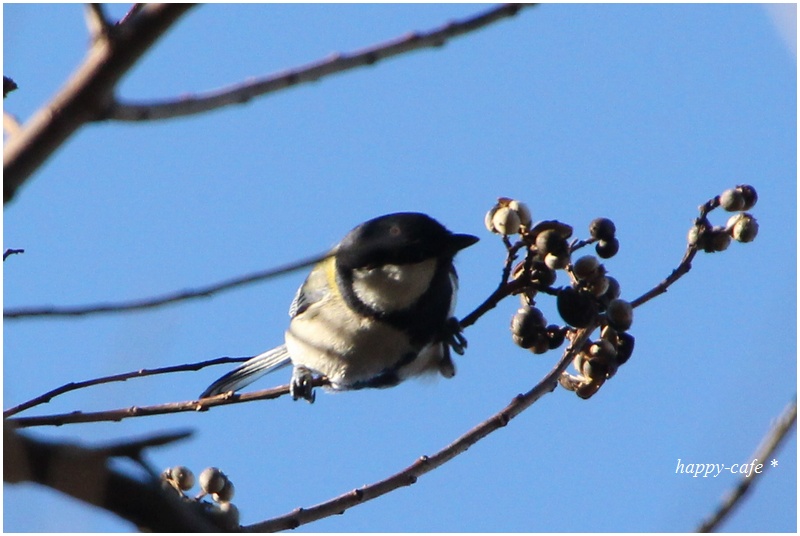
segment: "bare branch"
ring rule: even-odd
[[[23,249],[8,249],[4,251],[3,257],[3,261],[5,261],[9,256],[17,254],[21,254],[25,252],[25,250]]]
[[[438,452],[430,456],[422,456],[409,466],[394,475],[380,481],[346,493],[323,503],[307,508],[299,508],[287,514],[269,520],[244,527],[246,531],[261,532],[271,532],[296,528],[302,525],[327,517],[340,514],[349,508],[379,497],[396,489],[416,483],[419,477],[445,464],[493,432],[505,426],[515,417],[531,406],[543,396],[556,388],[560,376],[566,369],[596,326],[593,325],[578,332],[570,347],[566,349],[562,357],[556,365],[538,384],[525,394],[519,394],[503,409],[472,429]]]
[[[76,390],[102,384],[125,381],[129,379],[177,372],[196,371],[209,366],[223,364],[244,362],[252,357],[222,357],[211,360],[195,363],[151,369],[141,369],[137,371],[114,375],[78,382],[72,382],[59,387],[30,400],[4,411],[3,417],[7,418],[33,407],[49,402],[57,396]]]
[[[631,306],[635,308],[649,301],[655,297],[666,292],[668,288],[683,276],[691,270],[691,263],[697,252],[697,248],[693,246],[689,246],[686,251],[678,267],[672,271],[670,275],[653,288],[631,302]]]
[[[143,3],[134,3],[126,14],[117,23],[117,25],[123,25],[127,23],[127,21],[134,17],[142,8],[147,5]]]
[[[6,134],[10,137],[16,136],[20,133],[22,128],[15,116],[4,110],[3,115],[3,129]]]
[[[21,428],[39,426],[59,426],[69,424],[97,422],[116,422],[129,418],[168,414],[195,411],[205,411],[212,407],[262,400],[274,399],[289,394],[289,384],[268,389],[245,393],[225,393],[211,397],[195,400],[168,403],[150,406],[133,406],[126,408],[89,412],[75,411],[68,413],[29,417],[13,417],[6,420]],[[319,387],[329,385],[325,378],[315,378],[311,383],[312,387]]]
[[[154,477],[144,481],[126,475],[111,467],[108,462],[109,456],[119,454],[127,456],[146,447],[165,444],[178,439],[178,435],[161,436],[129,443],[127,447],[122,443],[99,449],[88,448],[76,444],[45,442],[20,434],[7,421],[4,425],[4,453],[3,474],[5,483],[33,482],[46,486],[87,503],[103,508],[133,523],[139,527],[161,532],[216,532],[220,529],[207,521],[200,506],[180,500],[178,496],[163,489]]]
[[[86,22],[91,38],[93,42],[106,38],[112,25],[109,22],[102,4],[96,3],[86,4],[85,14]]]
[[[683,276],[690,271],[692,262],[698,250],[698,244],[689,244],[679,265],[670,275],[653,288],[634,300],[630,302],[632,307],[635,308],[649,301],[655,297],[666,292],[668,288]],[[710,228],[712,227],[707,218],[708,213],[720,206],[720,196],[715,196],[699,207],[699,216],[695,220],[695,225],[705,228]]]
[[[158,473],[147,464],[143,458],[143,454],[146,449],[163,446],[192,437],[192,432],[188,431],[178,432],[162,433],[135,440],[127,439],[93,449],[98,454],[105,457],[126,457],[138,463],[144,468],[154,477],[158,478]]]
[[[717,530],[719,526],[741,502],[747,492],[760,476],[764,474],[770,459],[783,441],[794,428],[797,417],[796,397],[783,411],[777,419],[752,456],[753,461],[763,462],[764,466],[762,471],[744,475],[738,484],[725,497],[714,513],[697,528],[697,532],[711,532]]]
[[[10,201],[22,185],[48,157],[54,153],[76,130],[86,123],[101,118],[111,101],[114,88],[121,78],[170,26],[193,5],[189,4],[148,4],[122,25],[118,25],[108,39],[97,40],[93,43],[84,62],[73,74],[56,96],[33,116],[24,126],[20,134],[8,140],[4,148],[4,203]]]
[[[536,4],[503,4],[476,16],[456,22],[451,22],[432,31],[410,33],[390,41],[348,54],[336,54],[328,58],[300,67],[195,96],[183,96],[174,100],[146,103],[131,103],[117,102],[112,105],[108,118],[125,121],[135,121],[165,119],[202,113],[230,105],[245,103],[256,97],[304,83],[316,81],[323,77],[359,67],[368,66],[388,58],[422,48],[443,46],[449,39],[480,29],[497,21],[517,14],[522,9]]]
[[[116,313],[155,308],[173,303],[192,299],[209,297],[214,294],[259,281],[287,274],[292,272],[315,264],[326,258],[332,254],[329,252],[281,266],[237,277],[202,287],[180,291],[158,296],[125,302],[58,307],[54,306],[37,306],[8,309],[4,310],[3,317],[7,319],[13,319],[39,317],[73,317],[104,313]]]
[[[9,77],[3,76],[3,98],[5,99],[9,93],[19,88],[14,80]]]

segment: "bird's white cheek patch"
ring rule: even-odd
[[[395,311],[405,309],[413,305],[427,290],[434,276],[437,263],[436,259],[428,259],[419,263],[407,265],[385,265],[377,268],[355,270],[353,280],[353,290],[357,297],[370,308],[381,311]]]

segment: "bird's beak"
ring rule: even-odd
[[[453,251],[459,251],[468,247],[474,244],[479,241],[479,238],[475,236],[466,234],[451,234],[449,241]]]

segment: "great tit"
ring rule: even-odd
[[[314,402],[311,380],[314,373],[326,376],[331,390],[392,387],[412,376],[437,372],[448,379],[456,373],[449,350],[463,353],[466,342],[453,315],[458,281],[453,261],[457,252],[476,243],[479,239],[473,235],[452,233],[434,219],[424,214],[407,212],[384,215],[365,222],[349,232],[324,260],[316,264],[296,294],[289,310],[290,320],[284,344],[254,357],[216,381],[203,392],[201,398],[238,390],[268,373],[292,363],[291,396]]]

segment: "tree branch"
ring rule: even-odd
[[[84,447],[76,444],[44,442],[19,433],[7,421],[4,425],[4,452],[3,475],[5,483],[33,482],[46,486],[87,503],[107,510],[133,523],[138,527],[161,532],[219,532],[219,528],[207,521],[202,514],[202,507],[180,500],[177,495],[164,491],[158,480],[152,477],[143,481],[128,476],[109,466],[109,456],[140,454],[143,448],[161,445],[179,438],[184,434],[163,436],[96,449]]]
[[[677,268],[672,271],[670,275],[653,288],[629,303],[635,308],[666,292],[670,286],[690,271],[692,266],[692,262],[698,251],[698,244],[689,244],[680,263]],[[712,226],[707,217],[708,213],[720,206],[720,196],[715,196],[699,207],[699,216],[695,220],[695,226],[699,226],[710,229]]]
[[[141,369],[137,371],[102,377],[79,382],[72,382],[59,387],[23,403],[4,411],[2,417],[7,418],[38,405],[48,403],[57,396],[76,390],[102,384],[125,381],[129,379],[169,373],[188,371],[196,371],[206,367],[220,364],[237,363],[244,362],[252,357],[221,357],[211,360],[195,363],[151,369]]]
[[[117,102],[111,105],[108,118],[123,121],[140,121],[172,118],[202,113],[229,105],[245,103],[256,97],[304,83],[316,81],[323,77],[359,67],[368,66],[388,58],[422,48],[443,46],[450,39],[482,28],[502,19],[516,15],[522,9],[536,4],[503,4],[476,16],[456,22],[452,22],[432,31],[410,33],[390,41],[348,54],[336,54],[330,57],[304,66],[206,93],[159,102],[141,103],[131,103]]]
[[[518,395],[503,409],[472,429],[438,452],[430,456],[422,456],[403,470],[381,481],[353,490],[323,503],[307,508],[299,508],[282,516],[244,527],[246,531],[261,532],[272,532],[296,528],[302,525],[333,515],[341,514],[347,509],[379,497],[399,488],[416,483],[419,477],[445,464],[493,432],[507,425],[511,420],[530,407],[544,395],[553,391],[558,384],[558,380],[597,325],[593,325],[578,331],[574,339],[554,368],[527,393]]]
[[[7,141],[4,148],[4,203],[10,201],[22,185],[48,157],[52,155],[75,131],[87,122],[101,118],[111,102],[114,88],[121,78],[170,26],[193,5],[190,4],[148,4],[123,24],[115,26],[115,31],[108,35],[108,39],[99,39],[94,41],[83,64],[75,72],[55,97],[35,114],[23,127],[21,132]]]
[[[74,411],[67,413],[28,417],[13,417],[6,420],[21,428],[40,426],[59,426],[70,424],[96,422],[116,422],[129,418],[150,416],[184,412],[205,411],[212,407],[253,401],[274,399],[289,394],[289,384],[267,389],[245,393],[226,393],[202,399],[167,403],[149,406],[132,406],[124,408],[91,412]],[[328,381],[324,378],[315,378],[311,383],[312,387],[320,387],[328,385]]]
[[[286,274],[315,264],[328,257],[331,253],[326,253],[274,268],[268,269],[237,277],[202,287],[169,293],[164,295],[125,302],[107,303],[72,306],[35,306],[4,310],[3,317],[7,319],[15,319],[37,317],[73,317],[104,313],[115,313],[154,308],[185,300],[208,297],[214,294],[248,284]]]
[[[752,459],[764,463],[764,469],[767,469],[768,462],[782,442],[794,428],[797,417],[796,397],[783,411],[752,456]],[[745,495],[755,483],[758,477],[762,476],[767,471],[762,471],[743,476],[738,484],[725,497],[714,513],[697,528],[696,532],[711,532],[716,530],[722,522],[727,519],[732,511],[738,506]]]
[[[4,252],[3,257],[3,261],[5,261],[9,256],[17,254],[21,254],[25,252],[25,250],[23,249],[6,249]]]

